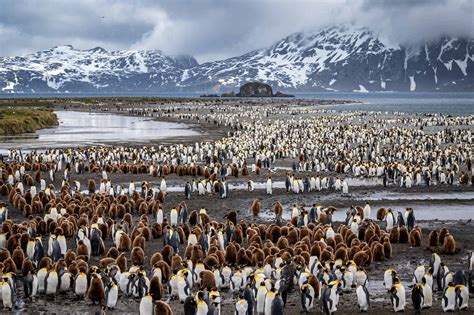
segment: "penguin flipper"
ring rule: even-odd
[[[395,301],[395,308],[398,308],[399,306],[399,298],[397,294],[393,294],[393,298]]]
[[[51,273],[48,272],[45,277],[44,282],[44,287],[46,293],[47,287],[47,279],[49,278],[49,274]]]
[[[461,293],[459,290],[457,293],[456,291],[456,294],[455,298],[460,302],[457,304],[461,306],[463,303],[463,299],[461,295]]]
[[[368,289],[364,286],[363,287],[363,291],[365,292],[366,296],[366,300],[367,306],[370,306],[370,297]]]
[[[443,293],[442,300],[444,303],[444,307],[447,307],[448,303],[448,298],[446,296],[446,289]]]

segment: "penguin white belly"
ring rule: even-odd
[[[368,298],[365,291],[364,292],[363,286],[358,286],[356,290],[357,297],[359,308],[359,310],[365,312],[367,311],[369,306],[367,302]]]
[[[118,288],[115,284],[113,287],[109,289],[107,297],[107,307],[111,309],[115,308],[118,298]]]
[[[188,287],[185,279],[183,278],[184,279],[180,279],[177,284],[178,289],[178,293],[179,301],[183,303],[188,296],[189,292],[189,287]]]
[[[274,299],[274,295],[273,295],[270,293],[266,295],[265,299],[264,314],[267,315],[271,315],[271,310],[272,302]]]
[[[354,221],[351,225],[351,229],[352,233],[355,233],[353,234],[358,235],[358,233],[359,225],[355,222]]]
[[[449,288],[446,292],[441,301],[442,301],[442,308],[444,312],[450,311],[454,311],[455,310],[456,302],[456,295],[454,289]]]
[[[88,252],[88,255],[90,258],[91,254],[91,245],[90,241],[86,236],[83,241],[87,248]]]
[[[122,292],[126,294],[128,294],[127,292],[127,288],[129,280],[128,278],[129,274],[128,272],[123,272],[125,273],[121,273],[119,283],[119,287]]]
[[[265,298],[267,291],[266,289],[259,289],[257,292],[256,301],[257,309],[257,313],[262,313],[264,312],[264,308]]]
[[[292,211],[292,219],[299,216],[299,210],[297,208],[293,208]]]
[[[64,236],[59,236],[58,238],[58,242],[60,246],[62,256],[63,254],[64,256],[67,251],[67,245],[66,240]]]
[[[37,292],[38,290],[41,294],[42,293],[45,291],[45,280],[47,273],[46,269],[44,268],[39,270],[37,275],[38,283],[38,287]]]
[[[46,293],[47,295],[51,295],[56,294],[58,282],[58,277],[56,272],[52,273],[51,272],[47,279],[46,288]]]
[[[241,300],[237,302],[235,308],[235,315],[247,315],[248,308],[248,304],[245,300]]]
[[[157,219],[156,217],[157,223],[161,225],[163,222],[163,212],[162,210],[158,210],[157,213]]]
[[[4,282],[1,288],[2,293],[2,297],[4,309],[5,308],[13,309],[12,295],[12,291],[8,283],[9,282]]]
[[[309,294],[311,298],[307,297],[305,300],[305,307],[308,311],[312,309],[313,309],[314,305],[314,300],[315,293],[313,288],[311,286],[309,289]]]
[[[85,275],[81,276],[81,275],[76,279],[75,284],[75,294],[78,295],[85,295],[85,294],[87,290],[87,278]]]
[[[238,275],[233,275],[231,278],[230,285],[229,283],[231,291],[235,293],[239,291],[242,285],[242,280],[241,275],[240,275],[236,274]]]
[[[330,294],[330,298],[333,302],[331,309],[329,310],[331,314],[337,311],[337,307],[339,300],[339,296],[337,292],[336,293],[336,288],[333,287],[331,290]]]
[[[38,287],[38,279],[36,275],[33,275],[32,288],[31,297],[35,297],[37,295]]]
[[[344,182],[343,185],[343,193],[346,194],[348,193],[348,186],[346,182]]]
[[[460,310],[464,310],[468,308],[469,296],[469,291],[467,287],[463,285],[458,287],[459,293],[458,291],[457,302],[457,306],[459,309]]]
[[[152,315],[154,314],[154,310],[153,303],[151,296],[145,296],[140,300],[139,313],[141,315]]]
[[[365,208],[364,206],[364,219],[370,219],[371,215],[371,208],[366,206]]]
[[[423,308],[428,308],[432,307],[433,298],[432,297],[432,290],[430,285],[426,284],[424,285],[423,286],[423,298],[424,296],[423,303]]]
[[[388,215],[386,219],[386,230],[389,232],[393,229],[394,225],[394,219],[392,215]]]
[[[177,211],[172,211],[170,215],[170,222],[171,226],[174,226],[178,224],[178,218]]]
[[[404,287],[400,285],[396,293],[398,297],[398,304],[396,304],[394,303],[393,307],[395,312],[403,311],[405,309],[406,301],[405,291]]]
[[[71,281],[71,277],[69,273],[67,272],[65,272],[61,277],[61,284],[59,290],[60,292],[64,292],[68,290],[70,287]]]
[[[178,280],[179,280],[177,275],[173,275],[175,276],[172,276],[169,282],[169,285],[171,289],[171,293],[170,293],[172,297],[178,296]]]
[[[188,245],[192,245],[192,246],[196,244],[197,244],[197,236],[194,234],[190,234],[188,238]]]
[[[203,301],[199,301],[198,304],[197,308],[196,315],[208,315],[209,308],[205,302]]]
[[[31,259],[32,261],[34,257],[34,253],[35,243],[33,242],[28,242],[27,245],[27,257]]]

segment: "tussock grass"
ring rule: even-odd
[[[14,135],[24,133],[29,133],[34,132],[39,129],[50,127],[58,125],[57,117],[51,109],[41,108],[43,109],[35,108],[0,108],[0,135]]]

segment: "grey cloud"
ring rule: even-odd
[[[473,0],[382,0],[263,0],[257,1],[205,0],[195,1],[189,0],[163,1],[141,0],[127,1],[109,0],[61,1],[5,0],[0,2],[0,55],[16,55],[49,48],[55,45],[71,44],[79,49],[88,49],[98,45],[107,49],[159,49],[171,54],[192,54],[201,62],[229,57],[267,46],[292,33],[302,30],[316,30],[330,24],[353,23],[359,26],[366,26],[392,41],[400,43],[412,43],[422,40],[429,40],[441,35],[473,36]]]

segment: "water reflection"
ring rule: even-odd
[[[196,135],[199,133],[190,129],[184,124],[156,121],[147,118],[126,116],[108,113],[96,113],[69,111],[55,111],[60,123],[58,127],[39,130],[35,133],[2,138],[0,145],[0,150],[4,151],[9,148],[19,148],[23,149],[42,148],[103,144],[109,142],[141,142],[179,136],[189,136]]]

